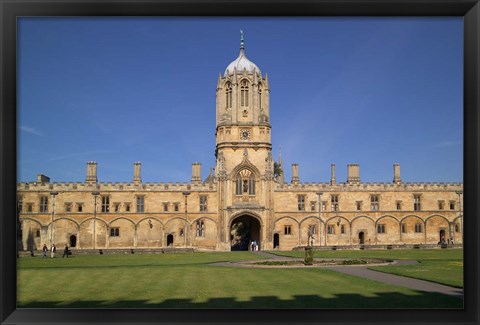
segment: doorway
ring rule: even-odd
[[[75,235],[71,235],[69,238],[70,247],[76,247],[77,237]]]
[[[359,243],[360,245],[364,245],[365,243],[365,235],[363,231],[359,233]]]
[[[446,243],[445,232],[444,228],[443,230],[442,228],[439,233],[439,243],[442,244]]]
[[[278,249],[279,247],[279,245],[280,237],[278,233],[275,233],[273,239],[273,247],[274,249]]]
[[[170,235],[167,235],[167,246],[172,246],[174,241],[174,238],[172,234],[168,234]]]
[[[230,227],[231,249],[233,251],[246,251],[251,250],[251,244],[254,240],[259,248],[260,247],[261,235],[261,230],[260,222],[254,217],[247,215],[243,215],[233,219]]]

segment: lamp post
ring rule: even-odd
[[[460,191],[456,191],[456,193],[458,197],[459,214],[459,218],[462,213],[461,196],[463,193],[463,191],[459,190]],[[462,215],[461,221],[462,241],[462,245],[463,243],[463,217]]]
[[[100,193],[97,191],[95,191],[91,193],[94,197],[94,211],[93,228],[93,240],[92,245],[93,249],[95,249],[96,235],[96,215],[97,197]]]
[[[55,198],[57,194],[58,196],[58,192],[50,192],[50,194],[52,197],[52,209],[51,226],[52,224],[51,233],[50,244],[53,245],[54,241],[54,223],[55,205]]]
[[[323,193],[321,192],[316,192],[316,193],[318,196],[318,210],[319,222],[318,239],[319,247],[321,244],[321,235],[320,237],[321,231],[321,212],[322,206],[321,197]]]
[[[181,193],[185,196],[185,223],[184,234],[185,240],[184,238],[185,247],[186,249],[187,245],[187,236],[188,218],[188,197],[190,194],[190,192],[186,191]]]

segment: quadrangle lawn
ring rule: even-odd
[[[258,259],[258,255],[247,252],[229,252],[223,253],[143,254],[107,255],[75,255],[68,259],[56,258],[26,257],[18,259],[17,296],[18,307],[88,308],[463,308],[462,299],[439,294],[427,293],[389,285],[320,268],[282,268],[276,269],[242,268],[208,265],[213,262]]]

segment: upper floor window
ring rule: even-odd
[[[443,200],[439,200],[438,203],[438,209],[440,210],[444,210],[444,202]]]
[[[114,208],[114,212],[120,212],[120,203],[115,203],[113,204]]]
[[[310,203],[311,211],[315,211],[316,209],[316,201],[311,201]]]
[[[246,194],[251,195],[255,195],[255,179],[254,175],[250,170],[244,169],[238,173],[236,180],[236,195],[241,195]]]
[[[33,203],[28,203],[26,204],[27,208],[27,212],[33,212]]]
[[[144,196],[137,196],[136,199],[137,212],[142,213],[144,212]]]
[[[247,81],[245,80],[244,79],[241,83],[241,93],[240,91],[241,106],[248,106],[248,98],[249,86]]]
[[[402,201],[396,201],[396,210],[402,210]]]
[[[109,196],[102,196],[102,209],[101,211],[105,213],[108,213],[109,212],[109,208],[110,202],[109,204],[110,199],[109,201]]]
[[[17,196],[17,210],[19,213],[22,212],[23,204],[23,200],[22,196]]]
[[[168,212],[168,203],[163,203],[163,210],[164,212]]]
[[[304,211],[305,209],[305,195],[298,195],[298,210],[300,211]]]
[[[450,204],[450,210],[455,210],[455,201],[450,201],[449,206]]]
[[[331,210],[334,211],[338,211],[339,209],[339,204],[338,195],[331,195]]]
[[[371,195],[371,210],[374,211],[378,211],[379,209],[379,195]]]
[[[72,203],[65,203],[65,211],[67,212],[71,212],[72,210]]]
[[[76,202],[78,203],[76,203],[77,207],[77,212],[83,212],[83,203]]]
[[[227,83],[226,88],[226,108],[231,108],[232,106],[232,87],[230,83]]]
[[[205,195],[200,195],[199,199],[200,201],[199,203],[201,213],[202,212],[206,212],[207,210],[207,196]]]
[[[420,211],[421,209],[421,199],[420,195],[414,195],[414,211]]]
[[[362,201],[356,201],[356,209],[357,211],[361,211]]]
[[[125,203],[125,210],[126,212],[130,212],[130,203]]]
[[[174,211],[177,212],[179,211],[179,205],[181,204],[177,203],[174,203]]]
[[[40,212],[48,212],[48,197],[46,196],[41,196],[40,199]]]

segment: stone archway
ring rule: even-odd
[[[230,243],[232,251],[247,251],[252,249],[250,245],[252,241],[256,241],[258,247],[260,247],[261,237],[261,225],[258,219],[249,215],[240,215],[232,220],[229,230],[230,230]]]
[[[167,247],[169,246],[173,246],[174,240],[173,234],[168,234],[167,237]]]
[[[361,245],[365,244],[365,234],[362,230],[359,234],[359,244]]]

